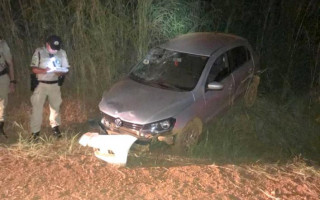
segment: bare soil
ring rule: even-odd
[[[126,168],[108,164],[86,151],[84,146],[78,152],[73,155],[46,157],[33,156],[23,151],[0,148],[0,199],[7,199],[320,199],[320,184],[319,169],[300,161],[285,165],[275,164],[216,164],[206,161],[154,153],[150,153],[143,155],[130,154]]]

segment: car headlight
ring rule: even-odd
[[[156,122],[155,122],[148,124],[144,125],[141,131],[141,133],[145,133],[158,134],[172,130],[173,126],[174,127],[176,120],[174,118],[170,118],[168,119],[163,120]]]

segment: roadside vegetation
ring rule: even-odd
[[[320,124],[316,120],[317,113],[306,106],[308,102],[306,98],[296,98],[292,101],[285,104],[279,104],[273,97],[259,97],[255,103],[251,108],[246,107],[242,101],[232,107],[230,111],[227,112],[225,116],[215,120],[203,133],[203,138],[199,145],[193,149],[193,154],[199,157],[208,157],[218,162],[236,163],[249,162],[265,162],[269,163],[290,161],[296,158],[304,158],[308,160],[319,161],[318,156],[320,152]]]
[[[130,69],[148,50],[161,42],[184,33],[199,31],[214,31],[232,33],[248,38],[259,56],[262,72],[257,101],[251,108],[244,107],[242,102],[235,104],[225,117],[217,120],[203,132],[201,143],[192,150],[191,155],[200,158],[205,158],[223,162],[244,162],[269,161],[273,162],[291,160],[298,157],[319,162],[320,144],[320,129],[319,125],[320,107],[320,64],[320,16],[319,12],[320,2],[316,0],[307,0],[290,2],[269,0],[261,2],[253,2],[246,0],[215,1],[193,0],[166,0],[162,1],[128,0],[95,0],[91,1],[79,0],[53,0],[39,1],[27,0],[21,1],[1,0],[0,17],[0,33],[8,42],[14,56],[16,75],[18,82],[16,95],[10,97],[8,131],[16,133],[16,142],[10,140],[7,145],[14,150],[28,151],[31,155],[72,154],[78,148],[77,137],[91,128],[87,122],[100,116],[97,107],[103,91],[126,74]],[[28,123],[30,111],[29,65],[31,57],[35,48],[42,46],[46,36],[53,33],[61,36],[64,42],[63,47],[67,52],[72,69],[63,87],[64,103],[62,108],[64,125],[64,138],[57,147],[55,140],[46,135],[45,128],[41,145],[28,143],[29,130]],[[50,149],[60,147],[55,152]]]

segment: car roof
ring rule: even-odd
[[[242,42],[243,43],[247,42],[247,40],[241,37],[231,34],[224,33],[208,32],[198,32],[194,33],[190,33],[179,36],[159,46],[162,48],[170,50],[197,55],[204,56],[209,56],[216,51],[222,47],[232,45],[236,43]]]

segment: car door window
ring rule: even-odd
[[[234,48],[231,50],[227,52],[229,64],[231,71],[237,70],[236,69],[244,64],[248,61],[249,61],[251,57],[249,52],[247,48],[243,46],[239,46],[239,47]]]
[[[231,71],[229,67],[228,68],[227,58],[226,54],[222,54],[222,55],[218,57],[211,68],[211,69],[208,76],[207,80],[207,84],[214,81],[220,82],[221,81],[231,73]]]

